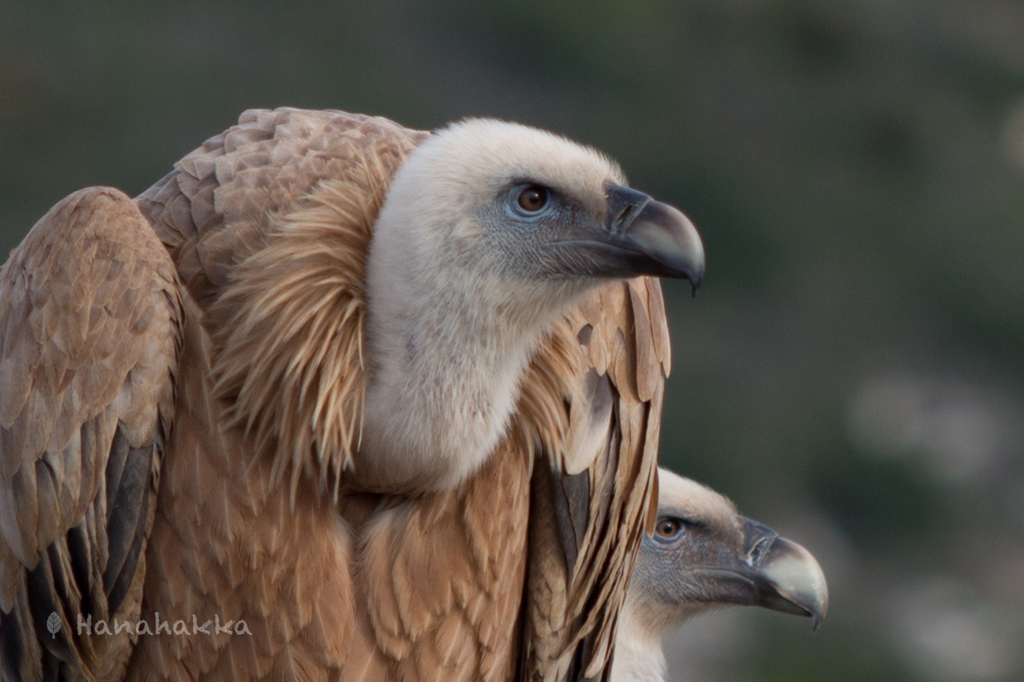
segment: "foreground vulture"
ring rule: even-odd
[[[621,616],[610,682],[665,682],[666,665],[661,643],[663,636],[685,620],[713,608],[731,604],[757,606],[812,618],[812,627],[816,629],[826,614],[828,603],[827,585],[819,564],[806,549],[758,523],[739,515],[733,503],[713,490],[660,468],[658,518],[653,536],[644,538]]]
[[[620,609],[641,537],[653,521],[658,431],[669,344],[658,276],[685,277],[696,287],[705,267],[700,237],[682,213],[627,187],[620,169],[599,153],[545,132],[493,120],[469,120],[430,134],[384,120],[337,111],[255,110],[176,164],[175,170],[133,201],[113,188],[82,189],[54,206],[16,249],[0,275],[0,647],[4,679],[401,680],[599,679],[608,675]]]

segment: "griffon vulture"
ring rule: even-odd
[[[770,529],[738,514],[734,504],[710,488],[660,468],[658,516],[653,536],[644,536],[621,616],[610,682],[665,682],[666,663],[661,644],[663,636],[689,618],[715,607],[732,604],[757,606],[812,618],[812,629],[816,629],[827,612],[828,596],[826,581],[819,564],[804,547],[778,535]]]
[[[658,275],[701,280],[705,261],[699,235],[681,212],[628,187],[619,168],[600,153],[545,132],[492,120],[468,120],[428,134],[386,120],[337,111],[248,110],[237,125],[207,141],[134,202],[113,188],[89,188],[65,198],[37,223],[0,273],[0,650],[7,679],[398,680],[595,679],[607,674],[619,609],[645,527],[653,523],[658,431],[669,344]]]

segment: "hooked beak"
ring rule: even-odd
[[[610,184],[606,187],[608,207],[607,242],[622,252],[640,274],[688,279],[695,294],[703,278],[705,266],[704,250],[699,234],[690,220],[676,208],[654,200],[644,193],[620,185]]]
[[[748,568],[742,573],[751,579],[758,592],[754,605],[786,613],[810,617],[812,621],[812,632],[816,630],[827,613],[828,593],[825,577],[820,566],[811,553],[801,545],[780,536],[769,528],[744,518],[742,526],[746,540],[747,553],[744,562]]]
[[[775,531],[744,517],[740,517],[744,543],[742,556],[731,556],[722,563],[695,569],[706,591],[705,602],[757,606],[785,613],[812,618],[812,632],[818,628],[827,611],[828,593],[824,575],[817,561],[804,547],[778,535]]]
[[[609,183],[605,186],[607,219],[604,224],[590,224],[580,233],[551,245],[562,273],[604,278],[627,278],[643,275],[688,279],[695,294],[704,274],[704,250],[699,234],[688,218],[677,209],[654,200],[647,195],[629,188]]]

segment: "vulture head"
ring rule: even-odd
[[[478,469],[504,433],[517,398],[519,385],[534,348],[557,318],[589,290],[611,280],[647,275],[687,278],[696,289],[704,273],[704,250],[695,228],[681,212],[627,186],[620,168],[599,152],[544,131],[493,120],[466,120],[442,130],[416,148],[394,176],[374,226],[368,259],[366,288],[368,380],[363,437],[356,472],[363,487],[385,491],[450,489]]]
[[[815,630],[827,612],[828,594],[824,574],[814,557],[803,546],[782,537],[769,528],[740,515],[730,501],[713,490],[664,469],[659,469],[659,510],[654,535],[644,537],[629,587],[618,633],[612,682],[640,681],[657,682],[664,679],[665,661],[661,648],[662,636],[689,618],[715,607],[733,604],[755,606],[811,618]]]

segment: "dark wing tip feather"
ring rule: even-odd
[[[117,646],[76,636],[77,617],[111,618],[125,601],[128,586],[134,581],[151,514],[157,438],[171,421],[171,387],[183,315],[174,265],[146,220],[124,192],[98,186],[76,192],[57,204],[37,223],[0,272],[0,366],[18,385],[0,396],[0,507],[16,510],[16,535],[6,523],[0,539],[0,601],[8,608],[0,617],[5,677],[35,679],[51,674],[88,678],[111,664],[102,657]],[[137,617],[137,602],[120,614],[122,620]]]

